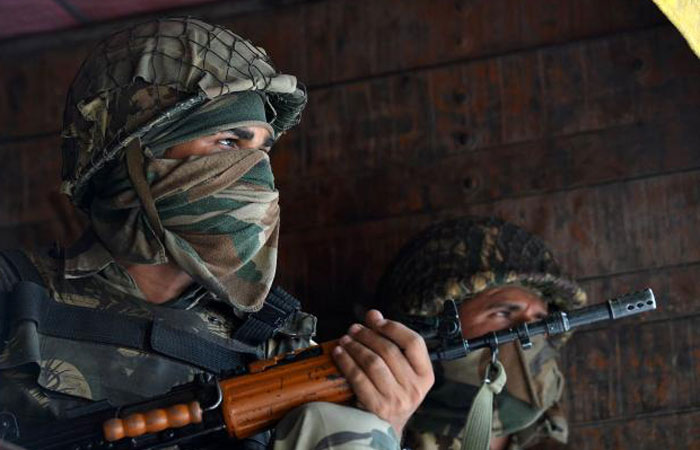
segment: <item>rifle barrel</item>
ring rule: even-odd
[[[524,348],[530,347],[530,336],[545,334],[551,336],[561,334],[583,326],[603,321],[614,320],[638,314],[656,309],[656,301],[651,288],[619,296],[605,302],[566,312],[560,311],[552,313],[543,319],[532,323],[524,323],[512,328],[488,333],[478,337],[463,341],[463,345],[458,344],[451,348],[431,353],[431,360],[449,360],[462,357],[468,353],[483,348],[495,348],[501,345],[519,339]]]

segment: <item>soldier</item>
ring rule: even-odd
[[[569,309],[582,306],[586,300],[585,293],[573,282],[564,276],[552,254],[540,239],[515,225],[495,218],[467,217],[438,224],[421,233],[404,246],[382,278],[375,302],[386,310],[389,317],[398,318],[405,314],[431,316],[439,313],[446,298],[457,301],[463,336],[467,339],[541,318],[557,309]],[[564,381],[557,364],[557,351],[565,339],[548,339],[538,336],[533,339],[533,348],[524,351],[515,343],[502,346],[498,356],[505,369],[507,380],[504,391],[495,397],[491,449],[518,449],[528,447],[545,438],[567,442],[567,422],[559,406]],[[407,426],[406,441],[413,449],[460,449],[464,440],[465,421],[478,388],[481,384],[490,358],[489,350],[474,351],[463,359],[440,363],[436,370],[436,384]]]
[[[307,95],[294,76],[278,73],[263,50],[222,27],[189,18],[167,18],[136,25],[113,35],[98,45],[82,65],[70,89],[64,114],[62,189],[91,219],[86,233],[70,248],[34,253],[7,251],[0,258],[0,302],[9,317],[0,323],[3,340],[0,356],[0,410],[14,413],[23,429],[64,416],[68,410],[99,400],[121,405],[162,394],[204,372],[216,374],[238,369],[251,360],[309,345],[316,318],[300,311],[296,302],[283,293],[269,294],[275,274],[280,211],[268,153],[280,135],[298,123]],[[354,324],[332,356],[356,393],[360,409],[320,403],[301,408],[285,417],[272,444],[277,448],[396,448],[404,425],[434,381],[424,341],[413,331],[370,310],[364,325]],[[28,292],[14,289],[20,280],[31,280],[47,289]]]

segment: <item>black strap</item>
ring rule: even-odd
[[[37,325],[37,331],[42,334],[61,338],[127,347],[160,354],[195,365],[214,373],[241,372],[245,366],[244,354],[252,351],[249,346],[239,345],[234,341],[209,334],[195,334],[186,329],[172,326],[164,320],[133,317],[108,311],[76,306],[55,302],[50,298],[46,289],[32,282],[20,281],[6,298],[9,302],[8,315],[13,323],[20,321],[34,321]]]
[[[13,249],[2,249],[0,252],[0,260],[5,260],[5,265],[11,269],[16,275],[19,281],[29,281],[41,286],[45,284],[37,268],[25,253],[19,250]],[[9,336],[11,325],[9,307],[10,303],[8,299],[10,292],[0,292],[0,349],[1,351]]]
[[[233,334],[233,338],[239,341],[252,345],[256,345],[265,341],[273,336],[277,330],[281,328],[291,315],[300,309],[300,303],[298,300],[278,286],[274,286],[270,291],[264,303],[262,309],[249,315],[246,320]]]
[[[241,372],[245,366],[245,353],[255,353],[255,347],[269,339],[300,307],[299,301],[279,287],[273,287],[260,311],[250,314],[242,325],[234,332],[233,339],[225,339],[210,333],[193,333],[185,326],[173,326],[177,321],[172,318],[189,312],[168,309],[168,321],[161,318],[150,319],[128,316],[109,311],[69,305],[53,301],[44,287],[40,274],[34,265],[23,252],[16,250],[2,250],[0,254],[8,260],[19,274],[21,281],[16,284],[12,292],[0,297],[0,331],[9,329],[12,322],[27,320],[34,321],[40,333],[57,337],[121,346],[159,353],[203,368],[211,372],[222,373]]]

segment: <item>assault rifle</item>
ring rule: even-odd
[[[61,420],[40,429],[20,428],[10,413],[0,414],[0,437],[28,449],[114,450],[127,449],[133,450],[161,448],[176,445],[183,447],[225,439],[242,440],[272,427],[293,408],[312,401],[347,403],[354,397],[351,388],[334,364],[330,355],[337,342],[332,341],[250,364],[246,374],[219,380],[203,374],[190,384],[175,388],[167,394],[147,401],[118,408],[97,404],[72,419]],[[531,346],[530,337],[537,335],[558,335],[583,326],[607,320],[613,320],[656,309],[655,298],[650,288],[576,310],[554,312],[539,321],[491,333],[468,340],[463,339],[456,304],[448,300],[441,315],[431,318],[407,317],[405,323],[418,331],[426,340],[432,361],[457,359],[477,349],[488,348],[495,353],[500,345],[517,340],[525,348]]]

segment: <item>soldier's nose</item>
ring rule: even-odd
[[[540,319],[541,317],[541,312],[538,311],[532,308],[528,308],[521,313],[519,318],[521,323],[525,322],[526,323],[532,322]]]

